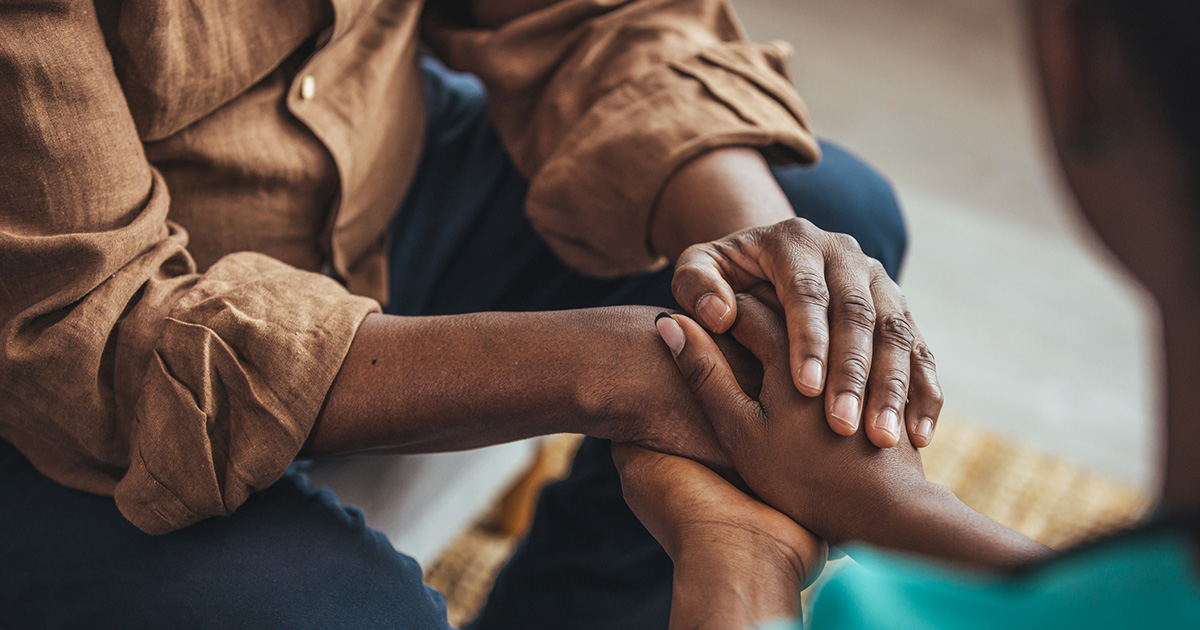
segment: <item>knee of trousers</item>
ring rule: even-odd
[[[847,212],[863,216],[861,235],[856,237],[864,248],[864,252],[880,261],[893,279],[898,279],[907,253],[908,232],[903,212],[893,186],[883,175],[864,164],[870,172],[858,184],[863,188],[862,200],[859,204],[848,207]]]
[[[866,254],[879,260],[892,278],[898,278],[907,252],[908,233],[903,213],[896,193],[890,181],[876,169],[857,156],[835,144],[822,141],[823,159],[816,167],[787,167],[775,169],[776,178],[798,215],[810,220],[824,230],[849,234],[857,240]]]

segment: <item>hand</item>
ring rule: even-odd
[[[797,393],[788,366],[786,332],[781,318],[771,309],[750,295],[737,295],[739,316],[732,328],[733,337],[762,361],[764,369],[761,393],[756,401],[739,386],[711,337],[695,322],[683,315],[659,320],[660,332],[671,349],[682,376],[695,393],[738,473],[758,496],[835,545],[848,540],[872,540],[874,532],[889,517],[889,510],[903,503],[926,485],[918,453],[902,431],[896,448],[878,449],[860,435],[848,440],[834,435],[826,424],[820,402]]]
[[[732,473],[732,465],[696,398],[681,377],[668,349],[664,347],[654,327],[655,316],[661,311],[647,307],[623,307],[597,310],[605,312],[604,323],[588,330],[571,345],[571,355],[579,357],[571,369],[579,374],[583,389],[580,395],[581,416],[593,419],[581,432],[618,442],[630,442],[657,451],[693,459],[723,473]],[[761,384],[762,366],[756,357],[730,337],[723,337],[715,343],[745,391],[757,392]],[[598,335],[596,329],[606,330],[608,334]]]
[[[433,317],[368,316],[360,327],[304,450],[305,456],[385,451],[410,453],[468,449],[549,433],[579,433],[616,441],[631,441],[728,469],[728,460],[696,399],[680,377],[674,361],[657,334],[653,323],[659,308],[631,306],[530,313],[481,313]],[[731,339],[729,362],[744,376],[744,386],[753,391],[762,365]]]
[[[933,359],[908,310],[903,293],[877,260],[867,257],[852,236],[824,232],[805,219],[793,218],[767,226],[741,230],[723,238],[689,247],[678,257],[672,289],[679,304],[714,333],[724,333],[741,318],[734,294],[764,281],[772,283],[785,316],[790,343],[789,376],[797,390],[813,398],[825,391],[825,410],[830,426],[842,436],[857,432],[866,400],[866,434],[877,447],[890,447],[900,442],[903,419],[910,443],[923,447],[930,442],[943,403]]]
[[[800,590],[818,577],[827,555],[827,546],[807,530],[776,510],[747,495],[710,470],[694,461],[614,442],[613,457],[621,477],[623,493],[632,510],[666,550],[675,564],[671,628],[750,628],[772,619],[795,617],[798,611]]]

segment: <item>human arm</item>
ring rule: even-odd
[[[187,250],[187,232],[169,220],[171,198],[162,175],[147,161],[138,129],[153,113],[131,111],[91,2],[0,3],[0,278],[0,436],[14,444],[46,476],[77,489],[114,496],[118,508],[137,528],[161,534],[213,515],[229,514],[252,492],[273,482],[291,463],[304,440],[361,320],[379,305],[348,293],[333,280],[251,252],[227,256],[200,273]],[[280,59],[255,59],[269,68]]]
[[[861,426],[874,445],[890,448],[905,431],[912,443],[923,448],[930,443],[943,400],[932,357],[906,305],[904,295],[879,262],[864,255],[853,237],[829,233],[796,216],[760,153],[747,149],[725,148],[706,153],[686,164],[668,181],[654,216],[651,234],[656,249],[677,259],[673,287],[676,301],[714,333],[726,332],[738,318],[734,293],[768,282],[774,288],[773,303],[782,307],[788,327],[790,369],[797,390],[812,398],[823,393],[828,424],[841,435],[853,435]]]
[[[727,466],[727,459],[652,326],[657,309],[647,307],[612,307],[554,312],[522,313],[483,313],[434,317],[370,316],[364,321],[330,390],[328,400],[305,449],[314,455],[369,451],[418,452],[466,449],[548,433],[575,432],[608,439],[636,442],[666,452],[685,454],[715,466]]]
[[[983,568],[1001,568],[1025,565],[1050,553],[1047,548],[970,510],[948,491],[925,480],[918,451],[904,439],[894,448],[878,450],[862,436],[841,440],[824,424],[821,403],[796,393],[788,372],[786,334],[778,314],[754,298],[743,294],[737,297],[742,314],[732,330],[733,336],[761,360],[764,367],[763,386],[757,400],[746,395],[731,378],[710,337],[696,323],[683,316],[660,319],[659,328],[672,350],[684,378],[692,387],[742,478],[759,497],[832,543],[863,542]]]
[[[519,170],[531,180],[526,212],[534,226],[561,259],[587,274],[611,278],[663,266],[669,254],[651,245],[651,216],[669,178],[685,164],[715,148],[754,147],[779,162],[810,163],[817,159],[820,148],[808,128],[806,109],[784,74],[786,50],[781,46],[749,43],[728,4],[721,0],[632,0],[605,3],[599,0],[462,0],[428,8],[424,31],[434,51],[452,67],[477,74],[488,88],[490,109],[499,134]]]
[[[752,628],[768,621],[797,616],[801,590],[818,576],[828,553],[824,542],[780,512],[747,495],[704,466],[684,458],[658,453],[627,444],[613,443],[613,457],[619,473],[626,502],[670,556],[674,564],[670,629]]]
[[[820,150],[808,127],[807,112],[785,74],[781,47],[748,43],[729,6],[721,0],[647,0],[611,3],[588,0],[478,0],[445,4],[427,12],[426,31],[432,46],[451,66],[477,73],[487,85],[494,121],[518,168],[532,181],[526,208],[533,225],[563,260],[588,274],[610,276],[640,271],[670,261],[677,262],[675,293],[681,306],[715,332],[724,332],[737,316],[732,294],[764,279],[776,285],[792,331],[793,374],[799,390],[813,397],[830,387],[828,410],[831,427],[850,435],[861,425],[877,446],[894,445],[902,423],[921,447],[929,442],[942,402],[928,353],[897,289],[849,237],[829,235],[798,219],[767,167],[768,162],[815,162]],[[877,328],[884,342],[875,344]]]

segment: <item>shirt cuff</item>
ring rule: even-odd
[[[685,163],[704,152],[725,146],[759,147],[772,163],[813,163],[819,159],[819,145],[809,129],[807,109],[784,74],[788,48],[778,44],[725,43],[663,66],[607,94],[589,110],[532,179],[526,210],[533,226],[565,263],[590,276],[615,277],[656,269],[667,262],[648,247],[649,219],[661,190],[671,175]]]
[[[232,513],[253,492],[270,486],[285,472],[306,440],[363,318],[380,309],[374,300],[353,296],[330,278],[293,268],[261,254],[241,253],[222,258],[171,304],[169,312],[160,317],[150,310],[135,309],[121,328],[136,331],[118,341],[117,362],[145,361],[136,372],[124,368],[117,373],[140,373],[135,382],[118,383],[119,391],[136,384],[128,395],[134,418],[129,443],[129,469],[116,485],[114,496],[121,513],[139,529],[152,534],[167,533],[203,519]]]

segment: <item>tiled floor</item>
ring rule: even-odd
[[[911,253],[903,281],[913,312],[939,359],[939,371],[948,398],[945,419],[966,419],[1147,489],[1155,485],[1156,359],[1151,311],[1144,297],[1100,250],[1062,196],[1040,127],[1036,85],[1029,72],[1021,0],[733,0],[748,30],[756,40],[783,39],[794,44],[793,77],[810,107],[815,130],[865,156],[893,179],[910,220]]]

